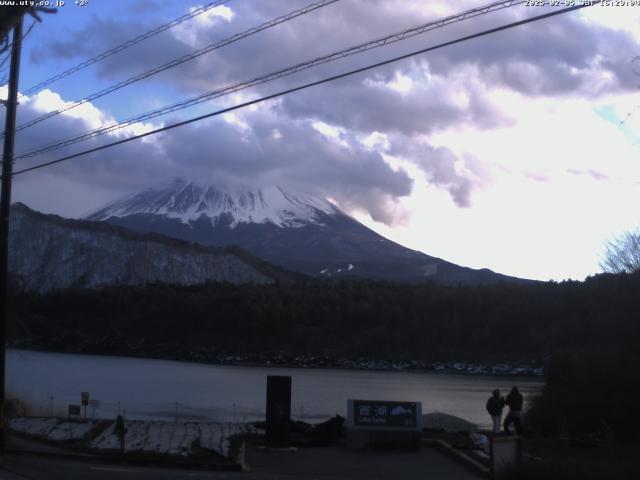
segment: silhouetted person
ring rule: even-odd
[[[521,436],[522,432],[522,419],[523,397],[516,386],[513,386],[504,403],[509,406],[509,412],[506,417],[504,423],[504,430],[508,435],[510,432],[510,426],[512,423],[515,425],[516,433]]]
[[[118,415],[116,421],[115,427],[115,431],[119,439],[120,443],[120,453],[123,454],[125,453],[125,434],[127,433],[127,429],[125,428],[125,424],[124,419],[122,415]]]
[[[491,415],[493,423],[493,433],[499,433],[501,424],[503,409],[505,404],[505,400],[500,396],[500,392],[497,388],[492,392],[492,396],[487,400],[486,406],[487,412]]]

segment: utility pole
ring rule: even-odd
[[[21,15],[14,27],[8,93],[7,99],[5,103],[6,109],[6,117],[3,156],[1,189],[0,196],[0,455],[5,452],[5,415],[6,411],[5,392],[5,368],[7,317],[8,259],[9,224],[11,201],[11,189],[13,165],[14,143],[19,75],[23,19]]]

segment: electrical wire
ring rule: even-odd
[[[337,2],[341,0],[320,0],[305,7],[291,12],[287,14],[233,36],[207,46],[195,52],[188,54],[125,80],[94,93],[83,99],[66,106],[43,115],[16,127],[15,131],[18,132],[38,123],[89,102],[114,92],[134,83],[145,79],[179,65],[212,51],[223,47],[264,30],[309,13],[318,9]]]
[[[180,17],[135,37],[116,46],[77,65],[47,79],[27,89],[21,93],[20,97],[34,93],[40,90],[46,86],[107,58],[145,40],[161,33],[177,25],[219,6],[227,3],[231,0],[220,0],[206,4]]]
[[[5,64],[11,56],[9,52],[0,62],[0,72],[4,71],[8,66],[9,65],[5,66]]]
[[[10,66],[10,64],[4,65],[11,57],[11,52],[9,51],[7,55],[0,61],[0,72],[7,70]],[[22,37],[23,42],[29,34],[30,34],[34,27],[37,22],[38,21],[34,20],[33,21],[27,30]],[[0,80],[0,85],[4,85],[7,81],[9,76],[7,71],[7,74],[3,76],[2,80]],[[7,46],[7,48],[11,48],[13,44],[12,43]]]
[[[525,3],[525,0],[510,0],[492,3],[411,28],[350,47],[304,62],[242,82],[216,90],[147,112],[110,125],[87,131],[77,136],[61,140],[41,146],[27,153],[16,155],[16,159],[30,158],[92,138],[116,131],[129,125],[161,116],[196,105],[242,90],[288,76],[313,67],[397,42],[454,23]]]
[[[586,3],[565,8],[514,22],[442,43],[399,56],[380,62],[295,87],[256,99],[238,104],[234,106],[208,113],[194,118],[169,125],[144,133],[70,155],[54,160],[46,162],[16,171],[13,175],[23,174],[109,148],[163,132],[209,118],[227,113],[289,94],[370,70],[418,55],[492,34],[553,17],[566,13],[599,4],[601,0],[596,0],[591,3]]]

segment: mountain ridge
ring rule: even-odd
[[[296,227],[300,221],[313,221],[317,212],[328,214],[341,213],[337,207],[329,201],[286,190],[278,186],[264,188],[248,187],[225,190],[209,185],[202,185],[178,179],[160,188],[152,188],[128,196],[84,217],[89,220],[105,220],[112,216],[120,217],[135,214],[150,214],[163,215],[173,219],[178,219],[184,223],[197,220],[203,215],[212,219],[228,213],[234,216],[231,229],[240,223],[262,223],[269,222],[279,226]]]
[[[30,290],[46,291],[60,288],[91,287],[120,284],[135,285],[157,282],[189,285],[212,281],[224,281],[237,284],[254,283],[294,282],[299,277],[253,256],[238,247],[216,247],[199,245],[155,233],[147,234],[132,231],[112,224],[65,218],[36,211],[19,202],[12,205],[12,215],[10,227],[10,269],[14,282]]]
[[[85,218],[111,223],[140,232],[153,232],[202,244],[215,246],[236,245],[269,262],[297,272],[320,278],[353,278],[410,282],[434,281],[447,284],[478,284],[502,281],[527,281],[493,272],[488,269],[470,269],[405,247],[382,236],[343,212],[331,202],[304,194],[292,193],[281,187],[246,188],[238,187],[230,193],[222,187],[179,180],[161,187],[147,189],[107,205]]]

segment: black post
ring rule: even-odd
[[[0,199],[0,453],[4,453],[5,447],[5,359],[7,316],[8,264],[9,223],[11,200],[11,190],[17,101],[22,35],[22,16],[14,27],[13,35],[8,94],[6,102],[6,117],[3,153],[2,176]]]
[[[120,453],[123,454],[125,453],[125,435],[127,431],[125,427],[124,418],[122,415],[118,415],[116,421],[115,430],[119,440],[120,444]]]
[[[291,410],[291,392],[292,380],[291,376],[275,376],[269,375],[267,378],[267,394],[266,417],[266,446],[272,448],[280,448],[289,446],[289,426]]]

